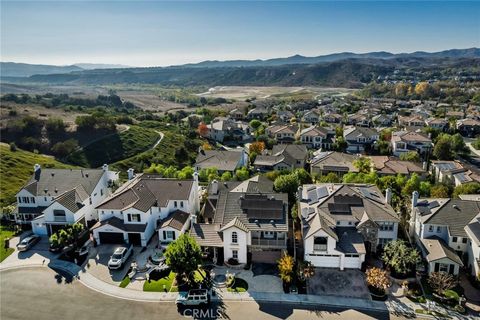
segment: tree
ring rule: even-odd
[[[419,186],[419,190],[418,190],[421,196],[429,197],[431,193],[431,184],[427,181],[421,181]]]
[[[260,121],[256,119],[252,120],[251,120],[249,124],[251,128],[254,128],[252,129],[256,130],[262,125],[261,121]]]
[[[246,167],[242,167],[242,168],[236,170],[235,175],[238,180],[241,181],[247,180],[249,177],[249,172],[247,168]]]
[[[385,246],[383,254],[382,259],[386,265],[392,269],[395,273],[404,275],[411,271],[418,262],[420,262],[420,257],[418,252],[416,249],[408,247],[405,241],[401,240],[395,240],[390,242]]]
[[[281,258],[277,261],[278,263],[278,267],[280,278],[286,283],[291,283],[293,279],[294,261],[293,257],[289,255],[286,253],[284,253]]]
[[[475,182],[471,182],[469,183],[463,184],[456,187],[455,188],[452,195],[454,198],[458,198],[460,194],[480,194],[480,183]]]
[[[257,155],[262,154],[265,148],[265,143],[262,141],[258,141],[250,144],[249,148],[249,152],[257,154]]]
[[[17,147],[15,143],[13,142],[12,141],[9,145],[10,149],[10,151],[14,152],[17,151]]]
[[[415,151],[408,151],[410,152],[402,153],[400,156],[400,160],[405,161],[420,162],[420,158],[419,154]]]
[[[51,134],[61,134],[65,132],[66,125],[65,125],[64,121],[60,118],[49,118],[46,123],[46,128],[48,133]]]
[[[63,142],[57,142],[51,149],[51,150],[57,157],[58,158],[63,158],[75,151],[75,150],[78,146],[78,144],[77,140],[73,139],[69,139]]]
[[[295,195],[299,186],[298,178],[296,174],[294,173],[289,173],[291,174],[282,175],[278,176],[274,181],[274,188],[277,192],[288,193],[289,197],[289,201],[291,202],[295,201]]]
[[[366,271],[366,280],[368,285],[377,289],[384,292],[390,285],[390,281],[386,270],[382,270],[382,269],[375,267],[371,268]]]
[[[431,187],[430,193],[430,197],[435,198],[449,198],[450,196],[450,192],[449,187],[443,184],[435,184],[435,185]]]
[[[444,295],[445,291],[454,288],[456,284],[456,282],[455,278],[451,275],[445,272],[433,272],[429,275],[428,279],[428,283],[436,293],[440,295]]]
[[[438,139],[434,146],[433,150],[433,154],[437,159],[442,160],[452,160],[453,158],[453,153],[452,146],[449,140],[444,138],[439,138],[441,139]]]
[[[207,125],[205,123],[201,122],[198,126],[197,130],[199,135],[202,137],[206,137],[208,133],[209,130],[208,129]]]
[[[221,176],[221,180],[224,181],[230,181],[232,179],[232,175],[229,171],[225,171]]]
[[[196,243],[195,239],[185,232],[176,240],[170,243],[167,247],[165,253],[166,264],[180,277],[186,277],[191,276],[201,263],[202,255],[200,246]]]
[[[403,195],[407,196],[411,195],[413,191],[419,190],[420,186],[420,179],[418,175],[419,174],[413,173],[410,178],[410,179],[407,180],[404,187],[402,190]]]
[[[369,173],[371,170],[371,162],[370,158],[365,157],[361,157],[356,160],[354,160],[353,165],[358,169],[360,173]]]
[[[183,168],[179,171],[177,173],[177,178],[180,179],[191,179],[193,178],[193,174],[195,171],[191,166],[187,166]]]

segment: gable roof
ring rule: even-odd
[[[425,239],[421,239],[423,246],[427,252],[426,259],[428,262],[432,262],[438,260],[446,258],[456,263],[461,266],[463,266],[463,263],[454,250],[449,247],[443,240],[437,237],[432,237]]]
[[[201,150],[198,154],[196,160],[195,166],[201,168],[215,168],[221,171],[234,171],[238,166],[243,156],[243,151],[233,150]]]
[[[358,156],[334,151],[319,152],[311,162],[311,166],[319,168],[323,170],[339,171],[352,172],[358,172],[358,169],[354,166],[353,162],[358,159]]]
[[[158,229],[162,229],[168,227],[181,231],[185,224],[188,220],[190,215],[186,212],[179,210],[177,210],[169,214],[169,216],[164,219],[158,221]]]
[[[81,185],[84,191],[90,196],[102,177],[104,172],[102,169],[58,169],[42,168],[36,171],[22,189],[26,189],[30,193],[35,196],[51,196],[56,197],[61,195],[67,191],[70,191]]]
[[[448,226],[449,230],[451,236],[462,237],[468,237],[464,229],[466,225],[470,223],[475,216],[480,213],[480,202],[476,201],[455,199],[419,199],[416,208],[420,214],[422,223],[435,225]]]
[[[66,192],[57,198],[56,198],[55,202],[57,202],[70,211],[74,213],[84,207],[83,203],[89,196],[81,185],[76,188],[72,190]]]
[[[235,227],[245,232],[248,232],[249,230],[245,225],[238,217],[234,217],[231,221],[224,225],[220,230],[221,231],[223,231],[232,227]]]
[[[146,213],[151,207],[166,207],[169,200],[188,200],[194,184],[192,180],[165,179],[158,175],[139,175],[135,179],[128,182],[95,208],[99,209],[124,210],[132,207]]]
[[[421,163],[417,163],[410,161],[403,161],[393,157],[385,156],[370,156],[375,169],[378,173],[383,174],[400,174],[409,175],[413,173],[418,173],[420,174],[425,173]]]
[[[196,241],[200,246],[205,247],[223,247],[223,235],[220,229],[220,224],[205,224],[194,224],[189,233]]]
[[[125,224],[124,221],[116,217],[111,217],[111,218],[101,221],[97,222],[91,229],[91,230],[99,228],[103,226],[108,225],[123,231],[128,232],[144,232],[147,226],[147,224],[140,224],[136,223],[134,224],[128,223],[130,224]]]
[[[362,137],[369,138],[374,136],[378,136],[380,134],[375,130],[370,128],[364,127],[351,126],[347,126],[344,130],[344,134],[343,135],[346,140],[355,140],[358,138]]]

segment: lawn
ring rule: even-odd
[[[55,160],[54,158],[18,149],[14,152],[11,151],[8,145],[2,143],[0,146],[0,174],[1,178],[0,189],[0,206],[5,206],[15,202],[15,195],[31,176],[33,173],[33,166],[38,163],[43,167],[53,168],[72,168],[74,167]]]
[[[248,283],[244,280],[240,278],[235,278],[235,281],[233,285],[226,289],[230,292],[246,292],[248,289]]]
[[[167,292],[171,290],[176,275],[172,270],[168,275],[157,280],[150,279],[152,280],[148,281],[145,281],[143,288],[143,291],[154,292],[164,292],[164,285]],[[172,291],[175,291],[174,287]]]
[[[14,252],[14,248],[11,248],[5,249],[4,244],[4,239],[8,238],[12,238],[14,236],[14,232],[6,229],[4,226],[0,226],[0,263],[12,253]]]
[[[134,156],[147,150],[154,145],[159,138],[159,134],[155,130],[147,128],[141,128],[137,126],[131,126],[129,130],[106,136],[102,139],[98,140],[71,154],[67,158],[68,162],[85,167],[95,168],[100,166],[105,163],[113,163]]]
[[[194,278],[195,282],[199,283],[204,281],[204,280],[206,276],[206,271],[202,269],[197,269],[194,274]]]

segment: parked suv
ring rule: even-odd
[[[27,251],[37,243],[40,241],[40,237],[36,235],[32,235],[25,238],[19,243],[18,242],[17,247],[18,251]]]
[[[120,269],[128,259],[133,252],[133,247],[131,244],[128,248],[126,247],[120,247],[115,250],[108,263],[108,268],[111,269]]]
[[[209,295],[207,290],[205,289],[194,289],[187,292],[179,292],[176,302],[177,306],[205,306],[209,304],[210,302],[210,295]]]

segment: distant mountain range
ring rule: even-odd
[[[0,62],[0,75],[3,77],[27,77],[38,74],[54,74],[69,73],[75,71],[80,71],[96,69],[105,69],[124,68],[128,68],[128,66],[121,65],[115,64],[102,64],[80,63],[68,66],[43,65],[39,64],[32,64],[9,62]]]
[[[431,53],[421,52],[394,54],[386,52],[375,52],[359,54],[353,53],[339,53],[315,57],[306,57],[298,55],[286,58],[260,60],[206,61],[194,64],[166,67],[128,68],[112,65],[93,65],[79,64],[65,67],[8,63],[1,63],[1,77],[3,82],[22,82],[82,85],[86,84],[143,83],[165,85],[197,85],[214,86],[218,85],[297,86],[315,85],[324,86],[358,87],[380,76],[392,75],[396,69],[406,69],[439,74],[444,70],[451,72],[453,67],[456,70],[480,70],[480,48],[455,49]]]

